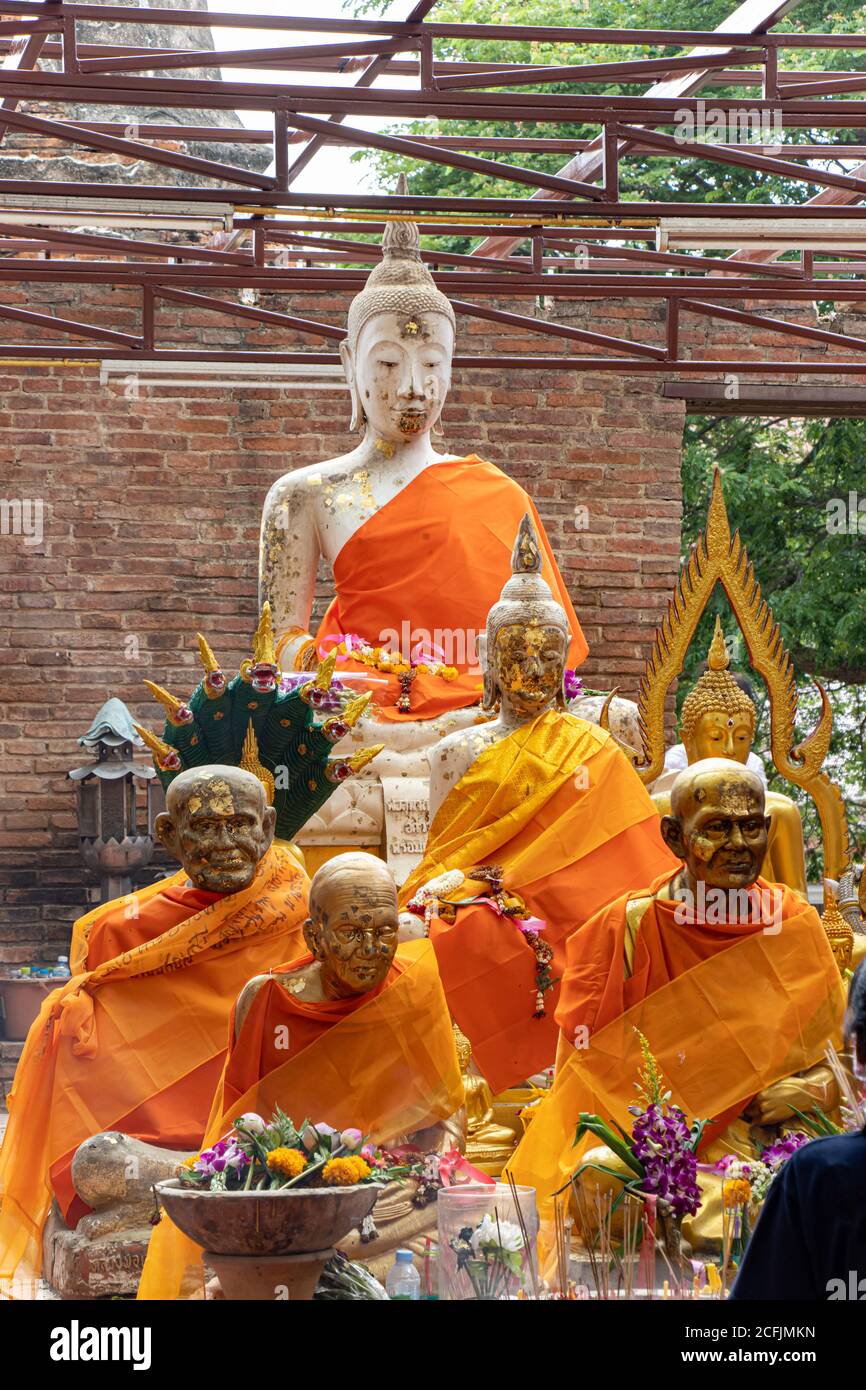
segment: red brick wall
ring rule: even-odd
[[[100,386],[97,368],[4,365],[0,360],[0,455],[3,497],[42,497],[45,508],[44,544],[28,547],[20,537],[0,536],[0,768],[5,793],[0,824],[0,963],[55,956],[67,946],[69,922],[83,909],[90,884],[79,859],[73,789],[66,772],[86,759],[75,743],[106,696],[116,695],[156,728],[155,706],[141,695],[145,675],[185,694],[196,680],[194,632],[201,627],[228,669],[244,657],[256,610],[257,531],[263,496],[278,474],[348,449],[348,395],[325,392],[165,389],[127,400],[119,386]],[[459,371],[445,410],[443,448],[487,456],[523,483],[539,506],[592,650],[582,673],[588,684],[632,692],[679,565],[681,403],[661,398],[661,376],[532,371],[502,379],[491,371]],[[137,324],[131,292],[104,287],[79,294],[49,286],[22,291],[19,303],[128,330]],[[176,346],[219,347],[242,340],[258,347],[297,346],[282,330],[264,326],[249,333],[212,314],[160,309]],[[659,310],[643,301],[632,305],[556,305],[558,318],[622,335],[632,332],[661,341]],[[551,340],[463,319],[460,340],[476,352],[549,353]],[[743,330],[720,324],[711,328],[713,342],[731,344],[731,354],[762,356],[767,346]],[[274,306],[343,323],[346,308],[338,300],[297,299]],[[0,358],[33,331],[8,322],[0,325]],[[707,324],[699,319],[683,344],[701,352],[706,342]],[[575,528],[576,505],[588,507],[588,528]]]

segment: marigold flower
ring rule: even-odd
[[[744,1178],[736,1178],[725,1181],[723,1185],[723,1199],[725,1208],[729,1208],[741,1205],[746,1205],[750,1202],[752,1195],[751,1183]]]
[[[270,1171],[274,1172],[287,1179],[297,1177],[307,1165],[307,1157],[297,1149],[286,1147],[278,1147],[267,1154],[267,1166]]]
[[[198,1160],[199,1156],[198,1154],[191,1154],[181,1162],[181,1167],[192,1169]]]
[[[367,1162],[357,1154],[349,1156],[333,1158],[326,1163],[322,1171],[322,1181],[328,1185],[353,1185],[371,1176],[372,1169]]]

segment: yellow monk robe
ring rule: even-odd
[[[542,937],[553,949],[552,976],[563,975],[566,939],[618,890],[640,884],[678,863],[662,843],[654,804],[621,750],[607,733],[579,718],[550,711],[483,751],[442,803],[431,827],[425,857],[401,891],[402,907],[426,881],[445,870],[493,863],[502,866],[505,888],[522,896],[530,912],[548,923]],[[435,917],[430,932],[451,1012],[472,1046],[474,1059],[495,1093],[520,1082],[554,1062],[558,1033],[554,1018],[559,986],[545,993],[545,1017],[534,1018],[536,955],[514,923],[483,904],[459,909],[453,927]],[[465,887],[451,895],[456,899],[475,895]]]
[[[182,912],[184,872],[138,894],[143,931],[150,932],[162,920],[165,929],[133,949],[67,981],[47,997],[27,1039],[9,1099],[10,1118],[0,1158],[0,1295],[16,1276],[24,1293],[41,1267],[40,1237],[54,1190],[65,1213],[74,1212],[69,1170],[76,1147],[96,1132],[115,1129],[169,1147],[198,1148],[226,1051],[226,1020],[245,981],[301,947],[308,881],[292,856],[273,846],[262,860],[249,887],[201,906],[195,889]]]
[[[364,689],[368,677],[381,720],[431,719],[447,711],[477,703],[481,692],[481,675],[475,656],[475,640],[510,573],[510,557],[522,515],[531,513],[543,553],[543,576],[567,615],[572,634],[568,665],[577,667],[589,651],[536,509],[524,489],[497,468],[473,455],[427,467],[366,522],[343,546],[333,566],[336,595],[322,621],[316,639],[320,651],[329,651],[344,633],[358,636],[372,645],[399,651],[405,644],[444,649],[444,663],[458,669],[453,681],[418,671],[411,687],[411,712],[402,715],[394,705],[400,690],[397,678],[353,661],[339,659],[336,676],[353,673],[352,688]]]
[[[553,1088],[541,1102],[507,1168],[516,1181],[536,1187],[543,1216],[550,1216],[553,1194],[567,1182],[585,1150],[599,1142],[590,1135],[576,1147],[572,1146],[580,1112],[596,1113],[630,1131],[637,1076],[642,1062],[635,1028],[646,1035],[676,1104],[690,1119],[724,1120],[740,1113],[759,1090],[823,1060],[825,1045],[836,1035],[844,1010],[844,988],[818,914],[788,887],[757,880],[757,889],[779,895],[780,916],[767,931],[760,923],[713,926],[701,919],[678,923],[675,903],[664,896],[673,874],[658,878],[644,894],[622,896],[596,915],[571,939],[558,1016],[564,1038]],[[570,1043],[578,1026],[589,1028],[588,1045],[575,1049]]]
[[[463,1087],[450,1019],[430,942],[421,940],[401,945],[384,986],[355,1004],[310,1003],[297,999],[275,981],[262,987],[227,1058],[224,1075],[216,1092],[205,1139],[205,1147],[228,1133],[235,1118],[250,1111],[269,1119],[277,1105],[297,1123],[305,1118],[342,1128],[356,1126],[378,1143],[386,1143],[446,1118],[463,1104]],[[164,1214],[152,1236],[139,1289],[139,1299],[175,1299],[202,1287],[201,1251]],[[265,1033],[281,1023],[287,1026],[288,1051],[273,1050]],[[293,969],[306,963],[299,959],[284,969]]]

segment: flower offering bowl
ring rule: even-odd
[[[161,1205],[178,1228],[210,1253],[229,1256],[298,1255],[329,1250],[370,1215],[383,1186],[379,1183],[364,1183],[340,1187],[301,1187],[260,1191],[212,1191],[192,1188],[173,1178],[155,1184]]]

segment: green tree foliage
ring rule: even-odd
[[[733,0],[588,0],[440,0],[431,17],[442,23],[488,23],[591,28],[612,27],[712,30],[732,11]],[[630,155],[621,162],[621,195],[625,200],[735,202],[775,200],[788,203],[804,202],[817,189],[801,182],[700,159]],[[585,63],[665,56],[682,51],[674,45],[646,47],[595,44],[513,43],[439,39],[434,44],[434,56],[441,61]],[[371,185],[393,189],[399,172],[406,172],[410,192],[459,196],[525,196],[526,186],[472,171],[418,162],[385,151],[360,151],[352,157],[368,166]],[[507,120],[509,92],[541,91],[565,94],[579,90],[575,83],[501,90],[503,118],[481,122],[414,120],[390,128],[396,133],[593,138],[598,132],[597,126],[564,123],[556,129]],[[823,0],[805,0],[779,28],[800,32],[857,30],[862,23],[862,0],[838,0],[830,15]],[[866,66],[866,56],[834,49],[818,53],[799,50],[784,57],[786,66],[827,69]],[[498,157],[501,162],[558,173],[566,155],[508,152]],[[592,84],[593,94],[641,95],[648,85],[643,82]],[[389,0],[369,0],[349,6],[356,15],[384,12]],[[790,136],[806,142],[825,138],[806,131],[792,131]],[[743,89],[713,87],[714,95],[742,95]],[[858,131],[832,140],[858,141]],[[454,240],[451,249],[467,250],[467,244]],[[758,88],[744,89],[753,97]]]

